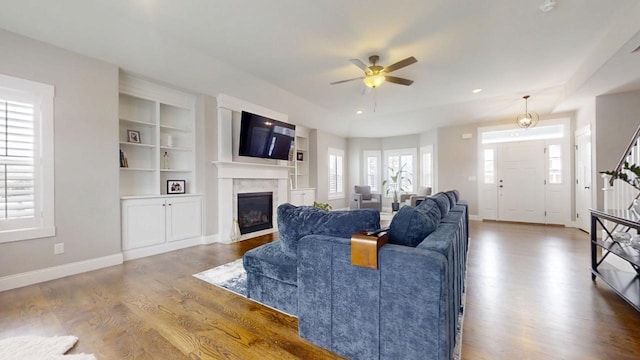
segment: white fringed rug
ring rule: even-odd
[[[96,360],[95,356],[91,354],[77,354],[63,355],[76,344],[78,338],[74,336],[61,336],[51,337],[29,336],[19,336],[0,340],[0,359],[5,360]]]

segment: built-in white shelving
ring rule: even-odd
[[[122,225],[122,247],[125,260],[152,255],[201,243],[203,202],[201,194],[196,193],[195,140],[195,96],[133,77],[122,76],[120,80],[119,109],[119,139],[120,151],[126,156],[127,162],[120,167],[120,190]],[[167,194],[168,182],[175,180],[185,181],[184,194]]]
[[[126,164],[122,164],[120,174],[120,197],[135,196],[165,195],[168,180],[185,180],[187,193],[195,193],[195,137],[194,133],[195,123],[195,96],[184,93],[142,80],[123,76],[120,87],[119,107],[120,111],[120,149],[127,160]],[[165,162],[165,152],[169,160]]]

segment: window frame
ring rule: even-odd
[[[380,150],[363,150],[363,176],[364,180],[362,184],[371,186],[371,191],[375,193],[382,193],[381,182],[381,173],[382,155]],[[371,158],[376,158],[377,163],[377,167],[375,177],[375,184],[370,184],[369,179],[369,165],[367,160]]]
[[[345,199],[344,183],[345,179],[344,175],[345,171],[344,167],[344,150],[330,147],[328,149],[327,167],[328,175],[328,188],[327,186],[328,199],[330,200]],[[331,166],[331,157],[336,156],[336,191],[332,193],[331,184],[332,179]],[[340,168],[338,168],[338,158],[340,158]],[[338,174],[339,171],[342,174]],[[339,191],[341,187],[341,191]]]
[[[390,179],[389,167],[390,168],[389,162],[389,158],[397,156],[401,158],[404,156],[412,156],[411,164],[412,168],[409,177],[411,181],[411,188],[404,193],[413,193],[417,190],[416,183],[416,174],[415,174],[417,167],[417,148],[403,148],[405,149],[400,149],[384,150],[384,158],[383,179],[385,179],[388,183]],[[386,198],[393,198],[393,193],[387,193],[386,189],[383,189],[383,194],[384,192]]]
[[[420,160],[421,164],[420,169],[420,185],[424,187],[430,187],[433,189],[435,188],[434,183],[434,145],[427,145],[422,147],[421,146],[420,156]],[[428,154],[429,158],[429,165],[425,164],[425,158]]]
[[[18,227],[4,223],[0,227],[0,243],[34,239],[55,236],[54,205],[54,104],[55,90],[54,86],[1,74],[0,75],[0,98],[12,101],[26,102],[34,105],[34,222],[26,226]],[[11,220],[0,220],[2,222]],[[16,224],[20,221],[16,220]]]

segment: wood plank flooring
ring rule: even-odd
[[[80,340],[71,353],[94,353],[99,360],[110,359],[335,359],[339,357],[300,338],[297,334],[297,320],[194,278],[193,274],[240,258],[247,250],[272,240],[269,235],[235,244],[200,246],[127,262],[121,265],[0,293],[0,338],[27,334],[48,336],[70,334],[78,336]],[[471,222],[470,227],[471,241],[468,264],[466,310],[463,335],[463,359],[640,359],[640,314],[599,281],[592,283],[589,269],[589,235],[578,230],[536,225]]]

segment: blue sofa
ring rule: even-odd
[[[248,279],[248,296],[284,311],[299,316],[299,336],[350,359],[452,359],[459,316],[461,310],[468,241],[468,207],[455,190],[430,196],[417,207],[404,206],[394,217],[389,228],[389,243],[380,248],[378,259],[379,269],[375,270],[351,265],[350,236],[357,231],[375,229],[379,223],[379,212],[370,210],[331,212],[285,204],[278,207],[278,221],[281,240],[251,250],[243,257]]]
[[[257,301],[293,315],[298,315],[298,259],[297,254],[299,239],[309,235],[332,235],[342,237],[349,237],[359,231],[372,231],[380,228],[380,216],[378,210],[368,209],[349,211],[333,211],[329,212],[310,206],[297,207],[290,204],[281,204],[277,210],[279,240],[261,246],[246,252],[243,258],[243,264],[247,274],[247,296]]]

